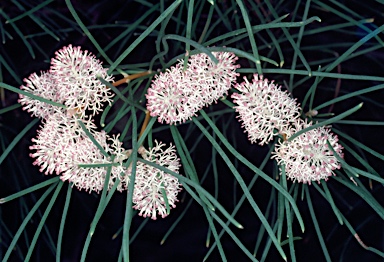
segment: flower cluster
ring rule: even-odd
[[[111,81],[112,77],[107,74],[107,69],[103,68],[101,62],[93,55],[87,51],[83,51],[78,47],[73,47],[70,45],[56,52],[56,57],[51,60],[51,66],[48,72],[42,72],[40,76],[34,73],[24,80],[27,84],[20,87],[23,90],[35,95],[55,102],[64,104],[67,108],[67,112],[72,114],[76,113],[80,118],[86,117],[86,110],[90,110],[93,116],[102,110],[102,104],[106,102],[110,104],[112,101],[112,95],[109,89],[98,80],[98,78],[103,78],[107,81]],[[24,95],[20,95],[19,103],[23,105],[23,109],[28,111],[33,115],[44,119],[51,114],[61,110],[56,107]]]
[[[194,85],[199,87],[199,95],[201,98],[204,106],[208,106],[219,99],[223,96],[228,94],[228,91],[239,75],[239,74],[234,71],[241,66],[235,63],[239,58],[230,52],[213,52],[218,61],[217,65],[211,60],[207,54],[203,53],[192,55],[188,60],[188,65],[186,73],[191,79],[191,81]]]
[[[100,82],[99,77],[111,82],[112,77],[107,74],[100,61],[87,51],[83,51],[78,47],[73,47],[69,45],[56,52],[56,57],[51,60],[51,69],[47,72],[42,72],[40,76],[34,73],[25,79],[26,85],[21,86],[22,90],[35,96],[21,95],[19,101],[28,112],[43,119],[43,123],[39,130],[36,138],[32,139],[33,145],[29,147],[33,152],[29,155],[36,160],[32,164],[40,166],[40,171],[46,174],[58,174],[63,181],[69,181],[80,190],[100,192],[104,187],[105,182],[108,177],[108,191],[117,183],[117,191],[126,190],[130,181],[131,169],[122,162],[129,157],[131,150],[125,150],[118,136],[110,136],[103,131],[98,131],[93,121],[93,117],[102,111],[102,104],[112,102],[112,95],[107,87]],[[180,184],[176,178],[151,166],[140,162],[137,166],[137,178],[135,183],[133,204],[135,208],[140,210],[140,215],[147,216],[151,215],[151,219],[156,219],[156,212],[163,217],[167,216],[166,206],[175,207],[178,193],[181,189]],[[144,149],[140,151],[144,159],[165,167],[174,172],[178,172],[179,160],[176,155],[174,146],[163,150],[164,144],[156,142],[156,146],[148,151]],[[34,96],[40,97],[66,105],[65,109],[33,98]]]
[[[240,66],[234,63],[239,58],[232,53],[226,52],[213,52],[213,54],[218,61],[217,65],[211,60],[207,54],[203,53],[191,56],[188,61],[187,69],[184,72],[184,61],[180,60],[175,66],[156,76],[146,95],[147,103],[147,108],[150,112],[151,116],[158,117],[158,121],[162,123],[173,124],[182,123],[186,121],[196,114],[202,108],[211,104],[228,93],[228,91],[238,75],[235,70]]]
[[[40,171],[49,174],[55,173],[60,174],[62,180],[71,182],[80,189],[99,192],[103,187],[107,171],[105,167],[85,168],[78,166],[82,164],[113,164],[109,156],[113,155],[117,159],[124,157],[124,150],[120,141],[115,137],[110,137],[104,132],[98,132],[92,118],[96,114],[102,110],[102,103],[111,103],[112,95],[109,89],[99,81],[98,76],[109,81],[113,78],[107,74],[107,69],[103,68],[101,62],[93,55],[87,51],[83,51],[78,47],[69,45],[56,52],[56,57],[51,60],[51,68],[46,72],[42,72],[40,76],[34,73],[25,79],[26,85],[21,86],[22,90],[37,96],[59,103],[64,104],[66,108],[58,107],[27,96],[21,95],[19,101],[28,112],[43,119],[43,124],[38,132],[38,136],[32,140],[33,144],[30,148],[34,152],[29,155],[35,159],[34,164],[40,166]],[[113,186],[114,181],[118,178],[120,182],[117,189],[121,191],[127,186],[126,168],[121,165],[112,167],[109,189]],[[86,128],[108,155],[104,155],[81,127],[79,121],[83,122]]]
[[[276,159],[279,164],[285,164],[285,171],[288,178],[294,181],[311,184],[311,181],[320,181],[321,179],[328,180],[328,177],[334,175],[333,170],[340,168],[340,164],[328,144],[327,141],[336,153],[341,157],[343,157],[342,151],[343,147],[339,144],[337,136],[330,133],[330,130],[322,126],[308,131],[302,134],[290,141],[289,140],[281,141],[275,145],[275,150],[272,157]],[[294,123],[295,129],[294,133],[312,125],[302,120],[300,120]],[[287,135],[288,140],[291,135]]]
[[[52,76],[49,72],[41,72],[40,77],[37,73],[33,73],[27,78],[23,80],[27,84],[20,87],[22,90],[34,95],[60,103],[64,103],[58,99],[58,87]],[[45,102],[20,94],[18,102],[23,106],[23,110],[27,111],[33,116],[45,119],[49,116],[58,112],[65,112],[62,108],[54,106]]]
[[[51,67],[50,71],[59,87],[59,100],[62,100],[69,110],[77,110],[77,114],[84,116],[86,110],[90,110],[93,116],[102,110],[102,104],[106,102],[111,103],[112,101],[112,95],[108,87],[101,83],[98,78],[102,78],[110,82],[113,78],[107,74],[107,69],[103,68],[101,62],[93,55],[87,51],[83,51],[78,47],[73,47],[70,45],[56,52],[56,57],[51,60]]]
[[[110,137],[103,131],[99,132],[95,130],[96,127],[91,120],[81,120],[61,114],[56,114],[47,118],[38,133],[37,137],[32,139],[33,145],[29,148],[34,151],[29,155],[35,159],[34,165],[40,165],[40,171],[46,174],[51,174],[55,173],[60,174],[62,180],[71,182],[80,189],[84,189],[89,192],[93,191],[98,192],[102,190],[107,173],[107,169],[102,167],[79,167],[79,165],[86,164],[110,164],[119,163],[112,166],[108,189],[111,189],[114,183],[118,178],[121,182],[118,185],[118,190],[123,191],[128,186],[129,178],[126,174],[126,168],[120,163],[127,157],[121,143],[117,137]],[[104,150],[108,154],[103,154],[92,141],[78,123],[78,121],[82,121],[95,140]],[[114,155],[113,162],[110,155]]]
[[[244,82],[234,87],[241,93],[233,93],[232,97],[236,105],[234,108],[239,114],[239,118],[248,135],[249,140],[253,143],[258,142],[261,146],[273,140],[273,137],[280,134],[285,138],[275,146],[272,158],[275,158],[279,165],[285,165],[285,171],[288,178],[294,181],[311,184],[312,180],[318,182],[322,179],[327,180],[329,176],[335,175],[333,170],[340,168],[340,164],[333,152],[329,147],[328,142],[339,156],[343,158],[342,146],[338,144],[338,139],[336,135],[331,134],[329,129],[322,127],[312,129],[298,136],[291,140],[289,138],[297,132],[311,126],[313,123],[308,123],[299,118],[301,109],[294,99],[291,98],[288,93],[281,90],[281,88],[261,76],[255,74],[251,84],[246,78]]]
[[[180,184],[177,179],[173,176],[155,167],[139,162],[137,168],[135,182],[135,189],[133,193],[133,208],[140,210],[139,215],[146,217],[150,217],[155,220],[156,218],[156,212],[163,218],[167,215],[165,195],[166,197],[170,208],[174,208],[177,201],[177,196],[181,189]],[[165,145],[156,141],[155,140],[156,146],[149,150],[143,149],[140,153],[143,159],[153,162],[170,170],[170,171],[178,173],[179,167],[179,160],[176,155],[175,148],[172,146],[164,150],[161,148]]]
[[[251,84],[245,77],[243,83],[237,85],[234,87],[242,93],[231,94],[235,104],[238,104],[234,108],[239,114],[242,125],[248,133],[249,140],[253,143],[257,141],[262,145],[271,141],[278,132],[274,132],[275,129],[281,132],[287,130],[291,122],[299,118],[300,114],[299,111],[300,109],[295,100],[290,97],[287,92],[283,92],[280,88],[273,83],[255,74]]]
[[[179,64],[169,69],[164,73],[160,73],[156,78],[152,85],[148,90],[146,95],[147,101],[147,108],[150,112],[151,116],[155,117],[158,116],[158,119],[161,123],[165,121],[167,124],[171,124],[180,122],[184,122],[191,117],[203,106],[198,98],[193,86],[190,81],[186,81],[185,73],[182,69],[182,65]]]

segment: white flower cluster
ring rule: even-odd
[[[285,164],[287,177],[294,181],[309,183],[326,179],[333,174],[334,169],[340,168],[340,164],[328,146],[327,140],[340,157],[343,157],[342,148],[337,142],[337,136],[330,134],[329,130],[324,127],[314,129],[301,135],[291,141],[287,140],[295,133],[305,127],[311,125],[300,119],[300,108],[296,101],[272,82],[255,74],[251,84],[245,77],[243,83],[233,85],[240,92],[232,94],[235,105],[235,109],[239,114],[239,119],[246,131],[251,142],[263,145],[273,140],[276,135],[282,135],[285,139],[277,144],[275,148],[274,157],[280,165]],[[153,82],[146,95],[147,101],[147,107],[153,117],[158,117],[158,122],[170,124],[182,123],[194,116],[203,107],[211,104],[227,93],[236,80],[238,75],[235,71],[240,66],[235,64],[238,58],[232,53],[224,52],[213,52],[218,61],[217,65],[204,53],[194,55],[189,58],[185,72],[183,59],[175,66],[158,75]]]
[[[275,146],[272,158],[275,158],[280,165],[285,165],[285,171],[288,178],[294,181],[311,184],[312,180],[318,182],[322,179],[327,180],[329,176],[335,175],[333,170],[341,168],[339,162],[328,145],[327,140],[338,155],[343,158],[342,146],[337,143],[338,139],[336,135],[331,134],[329,129],[322,127],[316,128],[302,134],[290,141],[289,138],[297,132],[312,125],[299,118],[300,114],[300,108],[294,99],[291,98],[287,92],[283,92],[278,86],[264,78],[255,74],[251,84],[247,79],[242,83],[234,87],[241,92],[232,94],[234,101],[236,110],[239,114],[240,121],[248,134],[249,139],[252,143],[258,141],[260,145],[267,143],[279,134],[285,138],[278,142]]]
[[[30,156],[35,159],[34,164],[40,166],[40,171],[46,174],[60,174],[61,180],[72,182],[79,190],[84,189],[89,192],[94,191],[99,193],[103,188],[107,172],[106,167],[95,167],[87,168],[78,166],[84,164],[108,164],[119,163],[112,167],[108,188],[111,189],[115,181],[119,179],[118,191],[123,191],[128,186],[129,178],[126,174],[126,169],[120,162],[127,158],[122,144],[117,137],[110,137],[103,131],[99,132],[95,130],[96,126],[90,121],[84,122],[91,134],[108,155],[104,155],[91,140],[85,132],[79,125],[76,118],[73,117],[69,118],[65,115],[54,114],[46,119],[40,129],[36,138],[32,139],[33,145],[29,148],[34,151]],[[110,155],[114,155],[114,161],[112,161]]]
[[[290,141],[289,138],[298,131],[311,125],[300,118],[300,108],[297,102],[278,86],[259,75],[255,74],[251,83],[245,78],[241,84],[235,83],[238,75],[235,71],[240,66],[235,64],[238,58],[232,53],[224,52],[212,52],[218,61],[217,65],[204,53],[190,56],[187,67],[184,72],[184,61],[179,61],[179,63],[157,76],[148,90],[146,95],[147,101],[147,107],[153,117],[158,117],[158,122],[170,124],[182,123],[194,116],[202,107],[210,105],[228,92],[232,85],[240,92],[231,95],[235,104],[234,108],[238,112],[240,121],[248,134],[251,143],[267,144],[277,135],[283,136],[284,140],[276,144],[273,156],[280,165],[285,165],[286,174],[288,178],[298,182],[309,183],[323,179],[327,180],[329,176],[335,175],[333,170],[340,168],[340,164],[333,152],[328,146],[327,140],[338,155],[343,158],[342,147],[337,142],[337,137],[324,127],[313,129],[301,135]]]
[[[101,62],[93,55],[87,51],[82,51],[79,47],[75,47],[69,45],[56,52],[56,57],[51,60],[51,66],[48,72],[42,72],[40,77],[35,73],[31,74],[25,81],[26,85],[21,86],[21,89],[33,94],[65,105],[69,113],[76,113],[80,118],[84,118],[87,110],[91,111],[93,116],[102,110],[102,104],[106,102],[110,104],[112,101],[112,95],[109,88],[102,84],[97,78],[97,76],[111,82],[112,77],[107,74],[107,69],[103,68]],[[23,105],[23,109],[29,112],[33,115],[44,119],[56,111],[64,112],[58,108],[23,95],[20,95],[19,103]]]
[[[152,166],[139,162],[138,161],[135,182],[135,189],[133,193],[133,198],[134,208],[140,211],[139,214],[144,217],[150,217],[155,220],[156,218],[156,212],[163,218],[167,216],[166,205],[162,190],[164,190],[170,208],[174,208],[177,201],[177,196],[181,189],[180,184],[177,179],[173,176]],[[155,140],[156,146],[149,150],[143,149],[138,151],[144,160],[151,161],[172,171],[178,173],[179,167],[179,160],[176,155],[176,149],[172,146],[163,150],[164,144],[156,142]]]
[[[302,134],[290,141],[281,141],[275,145],[274,155],[272,157],[276,159],[279,164],[285,164],[285,171],[288,177],[294,181],[296,181],[311,184],[311,181],[319,181],[323,179],[327,180],[329,176],[335,175],[334,174],[333,170],[340,168],[340,164],[329,147],[327,141],[329,142],[335,152],[341,157],[343,157],[343,148],[338,142],[337,136],[330,133],[330,130],[322,126],[308,131]],[[312,125],[311,124],[301,120],[294,123],[294,128],[294,133]]]
[[[231,96],[237,106],[234,107],[239,114],[242,125],[248,133],[249,140],[253,143],[259,141],[260,145],[270,142],[278,132],[274,133],[275,129],[282,132],[288,129],[291,123],[300,117],[300,109],[295,100],[291,98],[287,92],[283,92],[280,88],[273,83],[256,75],[255,74],[251,84],[245,77],[243,83],[237,85],[234,87],[242,93],[235,93]]]
[[[184,72],[184,61],[180,60],[176,66],[167,69],[165,73],[158,74],[146,94],[147,104],[147,108],[150,112],[151,116],[158,117],[158,121],[162,123],[173,124],[182,123],[186,121],[196,114],[200,109],[213,103],[223,96],[227,94],[238,74],[234,71],[240,66],[235,63],[238,57],[229,52],[213,52],[213,54],[218,61],[217,65],[204,53],[193,55],[188,59],[188,66]]]
[[[42,72],[40,76],[33,72],[25,81],[26,85],[20,86],[22,90],[37,96],[59,103],[64,104],[66,108],[57,107],[28,96],[20,95],[19,101],[28,112],[44,120],[36,138],[32,139],[33,145],[29,148],[34,152],[29,155],[35,159],[34,164],[40,166],[40,171],[46,174],[58,174],[62,180],[71,182],[80,190],[100,192],[103,188],[107,175],[107,166],[112,165],[109,179],[108,190],[112,188],[114,184],[118,182],[117,191],[126,190],[130,181],[131,169],[122,163],[129,157],[130,150],[125,150],[118,136],[110,136],[103,131],[98,131],[93,121],[93,117],[102,111],[104,102],[111,104],[113,96],[108,88],[99,81],[99,77],[111,82],[112,77],[107,74],[107,69],[102,68],[102,63],[87,51],[83,51],[78,47],[73,47],[69,45],[56,52],[56,57],[51,60],[51,69],[47,72]],[[133,202],[135,208],[140,210],[140,215],[147,216],[151,215],[151,219],[156,219],[156,211],[162,218],[166,216],[166,202],[162,193],[164,189],[170,207],[175,207],[178,193],[181,189],[178,180],[165,172],[139,162],[137,168]],[[149,151],[141,150],[143,158],[165,167],[174,172],[178,172],[179,160],[173,147],[162,151],[163,144],[156,142],[156,146]],[[85,131],[81,126],[80,121],[85,125]],[[80,165],[92,165],[89,167],[84,167]],[[95,143],[90,137],[94,137]]]

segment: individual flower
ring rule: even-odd
[[[181,189],[181,185],[177,178],[167,173],[152,166],[139,162],[137,164],[134,190],[133,195],[133,208],[139,210],[139,215],[145,217],[151,217],[151,219],[156,220],[157,214],[164,218],[168,215],[164,198],[163,191],[165,192],[170,208],[174,208],[177,201],[177,196]],[[179,160],[176,154],[174,146],[163,149],[165,145],[156,141],[155,140],[156,145],[148,151],[144,149],[140,153],[144,159],[155,163],[177,173],[180,165]]]
[[[60,114],[56,113],[45,120],[44,124],[38,132],[38,136],[32,140],[33,144],[30,148],[34,152],[29,155],[36,160],[32,164],[40,166],[40,172],[47,174],[51,174],[55,173],[60,176],[63,181],[73,182],[76,187],[90,192],[93,191],[99,192],[103,187],[107,171],[107,167],[93,167],[89,168],[83,167],[79,167],[80,164],[114,164],[109,182],[108,190],[112,187],[117,178],[121,181],[117,188],[120,192],[125,189],[130,179],[125,174],[127,169],[122,165],[122,161],[127,158],[125,151],[117,137],[110,137],[104,132],[97,132],[96,127],[91,120],[81,119],[86,128],[104,149],[108,155],[104,155],[100,150],[92,141],[81,127],[76,117],[69,117],[65,114]],[[113,160],[109,157],[111,155],[115,156]]]
[[[308,131],[289,141],[289,137],[293,134],[307,127],[311,126],[311,123],[298,119],[294,124],[294,128],[290,130],[285,140],[286,141],[281,141],[275,145],[275,150],[272,157],[276,159],[279,165],[285,165],[285,171],[288,178],[294,181],[311,184],[312,180],[318,182],[322,179],[326,180],[331,176],[335,174],[333,170],[341,168],[341,165],[327,144],[328,141],[336,153],[341,157],[343,157],[342,149],[344,148],[338,143],[338,137],[331,133],[329,129],[323,126]]]
[[[146,95],[147,103],[147,109],[149,110],[152,117],[158,117],[158,121],[162,123],[173,124],[182,123],[194,116],[198,110],[200,110],[203,105],[202,101],[200,97],[199,87],[194,85],[184,71],[181,64],[177,64],[177,65],[166,70],[166,72],[158,74],[148,90]]]
[[[191,78],[201,89],[201,99],[203,99],[204,105],[208,106],[223,96],[228,94],[228,91],[239,75],[235,70],[241,66],[235,63],[239,58],[234,54],[230,52],[211,52],[217,58],[218,62],[217,64],[205,53],[201,53],[191,56],[188,60],[188,67],[187,72]],[[179,62],[182,64],[185,62],[181,61]]]
[[[101,111],[102,111],[102,104],[107,103],[111,104],[113,95],[111,93],[109,88],[103,84],[101,82],[97,77],[110,81],[114,78],[107,74],[107,69],[102,67],[102,62],[98,60],[95,56],[86,50],[84,51],[79,47],[75,47],[69,45],[56,52],[56,57],[52,58],[50,72],[55,78],[56,84],[58,85],[60,100],[63,100],[69,110],[75,110],[82,117],[84,116],[86,110],[90,110],[93,116]]]
[[[280,133],[284,133],[289,127],[291,123],[298,119],[300,108],[294,99],[290,97],[288,93],[283,91],[271,81],[271,82],[261,76],[255,74],[251,84],[244,76],[245,81],[235,86],[236,89],[240,91],[240,93],[235,93],[230,96],[234,99],[234,103],[237,104],[234,108],[239,114],[240,121],[248,134],[249,140],[253,143],[259,142],[260,146],[272,140],[274,136]]]
[[[52,74],[48,72],[41,72],[40,77],[38,74],[34,73],[24,80],[26,84],[21,86],[20,89],[29,93],[43,98],[48,99],[54,102],[62,103],[63,102],[60,97],[58,87]],[[44,119],[58,111],[62,112],[64,109],[38,100],[22,94],[20,94],[18,102],[23,105],[23,109],[29,112],[33,116],[39,117]]]

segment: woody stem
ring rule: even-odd
[[[140,132],[139,137],[140,138],[144,132],[149,122],[150,118],[150,114],[148,110],[147,109],[146,114],[142,127]]]
[[[113,83],[111,84],[116,87],[116,86],[129,82],[131,80],[147,75],[151,73],[150,71],[146,71],[144,72],[138,73],[126,76],[124,78],[117,81]]]

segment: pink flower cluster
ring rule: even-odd
[[[300,119],[300,109],[299,104],[278,86],[259,75],[255,74],[251,83],[245,77],[243,83],[235,84],[237,75],[236,70],[240,65],[235,64],[238,58],[233,53],[223,52],[213,52],[218,61],[217,65],[204,53],[193,55],[189,58],[185,71],[183,59],[177,64],[156,76],[146,95],[147,101],[147,107],[152,117],[157,117],[159,122],[170,124],[182,123],[191,118],[202,108],[216,102],[221,97],[227,94],[232,85],[239,91],[231,96],[235,104],[234,108],[239,115],[238,117],[251,143],[266,144],[273,140],[276,135],[284,136],[284,141],[278,143],[275,147],[274,157],[280,165],[285,165],[287,177],[294,181],[309,183],[326,179],[334,174],[333,170],[340,168],[340,164],[328,146],[327,140],[338,155],[342,158],[342,148],[337,142],[337,136],[330,133],[329,129],[322,127],[311,130],[297,137],[291,141],[287,140],[295,133],[312,124]]]
[[[51,69],[47,72],[42,72],[40,76],[35,73],[25,79],[26,85],[21,86],[22,90],[32,94],[55,102],[64,104],[66,108],[57,107],[21,94],[19,101],[28,112],[43,119],[43,123],[39,130],[36,138],[32,139],[33,145],[29,147],[33,152],[29,155],[35,159],[34,164],[40,166],[40,171],[46,174],[58,174],[63,181],[69,181],[80,190],[100,192],[103,188],[108,174],[107,169],[111,169],[108,184],[108,191],[117,183],[117,191],[126,190],[130,181],[131,169],[123,163],[129,156],[132,150],[125,150],[118,136],[110,136],[103,131],[98,131],[92,118],[103,110],[102,105],[106,103],[111,103],[112,95],[107,87],[100,82],[98,78],[103,78],[107,81],[111,81],[112,77],[107,74],[100,61],[87,51],[83,51],[78,47],[74,47],[70,45],[56,52],[56,56],[51,62]],[[141,215],[156,219],[156,212],[164,218],[167,214],[166,209],[167,203],[174,208],[177,201],[177,194],[181,190],[181,186],[177,179],[165,172],[139,162],[137,166],[137,173],[134,190],[134,208],[139,209]],[[140,152],[145,159],[165,167],[174,172],[178,172],[179,166],[179,160],[176,155],[174,147],[163,149],[164,145],[156,142],[156,146],[148,151],[142,148]],[[85,125],[85,131],[81,125],[80,121]],[[166,202],[164,199],[163,190],[166,195]]]
[[[33,145],[29,148],[34,151],[29,155],[35,159],[34,164],[40,166],[40,171],[46,174],[59,174],[62,180],[72,182],[75,186],[81,190],[100,192],[103,188],[107,172],[106,167],[79,167],[79,165],[86,164],[111,164],[112,166],[108,189],[111,189],[116,180],[119,179],[118,190],[121,191],[125,190],[129,182],[129,178],[126,174],[127,168],[122,165],[122,161],[127,158],[125,151],[117,137],[110,137],[103,131],[100,132],[96,131],[96,127],[91,120],[81,120],[74,117],[69,117],[64,114],[56,113],[46,119],[40,129],[36,138],[32,139]],[[82,121],[95,139],[108,155],[103,154],[92,141],[79,124],[78,121]],[[113,162],[110,155],[114,155]]]
[[[102,84],[98,79],[99,77],[111,82],[113,78],[107,74],[107,69],[103,68],[101,62],[93,55],[87,51],[82,51],[80,47],[75,47],[69,45],[56,52],[56,57],[51,60],[51,68],[46,72],[41,72],[40,76],[35,73],[31,74],[25,81],[26,85],[21,86],[21,89],[37,96],[51,100],[55,102],[64,104],[67,108],[68,113],[75,113],[81,118],[85,117],[87,110],[91,111],[93,116],[102,110],[102,104],[106,102],[110,104],[112,101],[112,95],[109,88]],[[59,108],[24,95],[20,95],[19,103],[23,104],[23,109],[28,111],[33,115],[44,119],[53,113],[62,110]]]
[[[242,93],[235,93],[230,96],[234,99],[234,103],[237,104],[234,108],[238,113],[243,126],[248,133],[249,140],[253,143],[259,141],[260,146],[269,142],[280,132],[274,132],[275,130],[283,132],[289,127],[290,123],[299,118],[300,114],[300,109],[295,100],[291,98],[287,92],[283,92],[280,88],[273,83],[255,74],[251,84],[245,77],[243,82],[234,87]]]
[[[330,130],[323,126],[308,131],[291,140],[280,141],[275,147],[272,158],[275,158],[280,165],[284,164],[287,177],[294,181],[311,184],[312,181],[328,180],[328,177],[334,175],[333,170],[340,169],[341,165],[330,148],[327,142],[327,140],[334,150],[342,159],[343,155],[342,151],[343,147],[338,142],[338,137],[330,132]],[[311,123],[308,123],[300,119],[299,121],[295,122],[291,132],[293,134],[307,127],[311,126]],[[287,135],[288,140],[291,135]]]
[[[163,123],[172,124],[183,123],[195,116],[200,109],[213,103],[223,96],[227,94],[238,74],[234,71],[240,66],[234,63],[239,59],[233,53],[225,52],[212,52],[219,62],[216,64],[212,61],[207,54],[203,53],[192,55],[188,60],[188,66],[184,72],[184,61],[182,60],[175,66],[156,76],[146,95],[147,103],[147,107],[152,117],[157,117],[159,122]]]
[[[133,208],[139,210],[139,215],[145,217],[150,217],[156,221],[156,212],[163,218],[167,215],[166,204],[162,190],[164,190],[170,208],[174,208],[177,201],[177,196],[181,189],[180,184],[175,177],[159,169],[138,161],[135,182],[135,189],[133,193]],[[179,167],[180,166],[178,156],[177,158],[175,148],[172,146],[163,150],[164,144],[156,142],[155,140],[156,146],[149,150],[143,149],[139,151],[143,159],[153,162],[168,169],[173,172],[178,173]]]
[[[297,132],[313,124],[300,119],[300,108],[296,101],[290,97],[288,93],[281,90],[281,88],[261,76],[255,75],[251,84],[246,78],[244,82],[234,87],[241,93],[235,93],[231,95],[236,105],[234,108],[239,114],[239,118],[248,135],[249,140],[253,143],[258,142],[261,146],[273,140],[273,137],[280,134],[285,138],[275,145],[275,147],[272,158],[275,158],[279,165],[285,165],[285,171],[288,178],[294,181],[311,184],[312,180],[318,182],[322,179],[327,180],[329,176],[335,175],[333,170],[341,168],[340,164],[333,152],[329,147],[327,141],[328,141],[338,155],[343,158],[342,146],[338,144],[338,140],[337,136],[330,133],[330,130],[325,127],[321,127],[310,130],[298,136],[290,141],[289,138]]]

